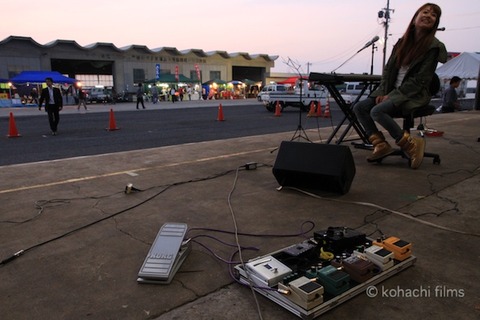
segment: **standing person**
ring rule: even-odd
[[[145,109],[144,100],[144,93],[143,84],[141,83],[138,84],[137,95],[136,93],[137,98],[136,109],[139,109],[139,103],[141,103],[143,108],[144,109]]]
[[[377,129],[376,122],[386,129],[396,143],[410,159],[410,165],[412,169],[418,168],[423,160],[425,142],[423,138],[414,137],[400,127],[394,119],[394,116],[407,115],[414,109],[427,104],[431,98],[429,89],[438,62],[446,62],[447,52],[444,44],[438,40],[435,36],[440,21],[441,9],[438,5],[431,3],[426,3],[418,9],[411,20],[405,33],[397,42],[385,67],[379,87],[366,99],[355,104],[353,109],[359,121],[362,125],[374,147],[373,154],[367,159],[371,161],[379,159],[394,152],[382,133]]]
[[[86,95],[84,91],[81,87],[79,87],[78,92],[78,103],[77,110],[80,110],[81,105],[83,105],[85,110],[89,110],[87,109],[86,100]]]
[[[155,82],[152,86],[151,91],[153,104],[156,104],[158,101],[158,87],[157,89]]]
[[[39,101],[39,110],[41,110],[42,105],[45,100],[45,109],[48,115],[49,123],[53,136],[57,135],[57,131],[60,118],[59,113],[63,108],[63,103],[62,94],[60,89],[53,87],[53,79],[48,76],[45,80],[47,87],[42,89]]]
[[[449,86],[445,91],[442,98],[442,106],[441,111],[442,113],[446,113],[453,112],[460,109],[460,105],[458,101],[458,96],[456,90],[459,86],[462,79],[457,76],[455,76],[450,80],[450,84]]]
[[[174,103],[176,99],[176,91],[174,87],[172,87],[170,91],[171,99],[172,99],[172,103]]]
[[[111,104],[115,104],[114,105],[116,104],[117,94],[115,87],[112,86],[111,91]]]
[[[191,86],[188,86],[187,90],[188,100],[191,101],[192,90]]]
[[[183,100],[184,91],[182,87],[179,87],[178,89],[178,93],[179,99],[180,101],[184,101]]]
[[[39,102],[38,97],[38,93],[37,88],[33,87],[31,91],[32,103],[34,103],[38,105]]]

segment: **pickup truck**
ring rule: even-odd
[[[112,100],[110,95],[108,93],[107,89],[103,87],[95,87],[90,89],[88,95],[87,99],[89,103],[95,102],[100,103],[104,103],[109,102]]]
[[[322,87],[310,87],[307,81],[303,81],[301,91],[299,86],[297,85],[293,91],[273,91],[262,94],[261,100],[267,110],[274,113],[278,101],[282,110],[288,106],[301,108],[302,111],[308,111],[312,102],[317,106],[319,102],[324,106],[326,103],[326,99],[328,95],[328,91]]]

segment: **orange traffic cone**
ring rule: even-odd
[[[110,109],[110,113],[109,128],[105,129],[109,131],[119,130],[119,129],[116,125],[115,119],[113,111],[113,109]]]
[[[224,121],[223,109],[222,104],[219,104],[218,110],[217,121]]]
[[[319,99],[316,111],[316,117],[321,117],[322,115],[322,109],[321,102]]]
[[[327,98],[326,102],[325,111],[323,117],[326,118],[330,118],[331,114],[330,113],[330,107],[329,98]]]
[[[8,136],[9,138],[14,137],[19,137],[21,136],[18,132],[12,112],[10,112],[9,125],[9,131]]]
[[[275,116],[277,117],[281,116],[281,110],[280,103],[278,100],[276,103],[275,112]]]
[[[315,105],[314,101],[311,101],[310,105],[310,109],[307,115],[307,117],[314,117],[316,116],[315,111]]]

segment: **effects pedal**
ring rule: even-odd
[[[169,284],[185,259],[190,249],[190,242],[182,245],[187,229],[187,225],[183,223],[165,223],[160,229],[138,274],[137,283]]]
[[[374,245],[380,246],[394,253],[395,260],[402,261],[408,258],[412,255],[412,244],[408,242],[392,236],[384,240],[379,239],[379,240],[373,242]]]
[[[336,296],[341,294],[350,289],[350,276],[345,272],[336,268],[331,265],[325,267],[320,269],[316,274],[317,280],[324,288],[325,292],[331,295]]]
[[[306,241],[293,245],[282,250],[282,252],[283,252],[291,256],[299,256],[315,248],[316,248],[317,245],[310,240],[306,240]]]
[[[270,287],[277,285],[283,278],[291,274],[292,270],[288,267],[276,259],[272,256],[265,256],[246,263],[247,271]]]
[[[295,303],[304,309],[309,310],[323,303],[323,298],[324,288],[319,284],[315,280],[317,279],[310,279],[304,276],[302,276],[288,283],[288,285],[278,282],[278,291],[286,295],[288,299]]]
[[[314,232],[314,239],[318,242],[321,247],[323,247],[328,251],[332,252],[336,254],[347,252],[352,252],[352,248],[365,244],[366,240],[366,234],[353,229],[346,227],[330,227],[326,230]]]
[[[376,245],[372,245],[371,247],[365,248],[363,252],[355,251],[354,254],[359,257],[370,261],[383,271],[387,270],[394,266],[394,256],[393,252],[383,248]]]
[[[362,283],[373,277],[373,276],[379,272],[379,270],[374,263],[368,260],[362,258],[355,255],[351,255],[351,256],[344,259],[336,259],[331,261],[331,265],[335,267],[341,267],[350,275],[351,279],[358,283]]]

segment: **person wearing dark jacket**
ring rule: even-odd
[[[450,80],[450,84],[449,86],[445,91],[442,97],[442,106],[441,111],[444,113],[450,112],[454,112],[456,110],[460,110],[460,105],[458,101],[458,96],[456,90],[459,86],[462,79],[457,76],[455,76]]]
[[[57,135],[57,131],[60,118],[59,113],[63,108],[63,102],[62,95],[60,89],[53,87],[53,79],[49,77],[45,79],[47,87],[42,89],[39,101],[39,110],[41,110],[43,104],[45,101],[45,109],[48,115],[49,123],[52,133],[52,135]]]
[[[438,40],[435,36],[440,21],[441,9],[438,5],[431,3],[426,3],[416,11],[405,33],[395,45],[383,72],[380,85],[368,98],[355,104],[353,109],[359,121],[364,128],[374,148],[372,155],[366,158],[371,161],[381,158],[394,152],[382,133],[377,129],[376,122],[386,129],[396,143],[410,159],[410,165],[414,170],[422,164],[425,146],[425,142],[423,138],[414,137],[400,127],[394,119],[394,116],[408,115],[414,109],[428,104],[431,98],[429,90],[438,62],[447,62],[447,52],[444,44]]]

